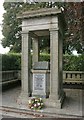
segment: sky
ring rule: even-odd
[[[4,48],[3,47],[1,44],[1,39],[3,38],[2,31],[1,32],[2,28],[1,26],[3,18],[3,14],[5,11],[3,7],[3,4],[4,0],[1,0],[0,3],[0,53],[3,54],[8,53],[9,49],[8,47]],[[75,49],[73,52],[74,55],[77,55],[77,51]]]

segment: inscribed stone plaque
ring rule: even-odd
[[[33,86],[33,90],[36,91],[45,91],[45,74],[33,74],[33,84],[34,82]]]

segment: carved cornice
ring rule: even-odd
[[[21,34],[29,34],[29,31],[22,31]]]
[[[55,31],[59,31],[59,28],[50,28],[49,30],[50,32]]]
[[[32,18],[36,17],[47,16],[56,15],[60,13],[61,13],[61,9],[53,8],[42,8],[44,9],[35,10],[23,12],[22,14],[17,16],[17,18],[24,19]]]

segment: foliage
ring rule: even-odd
[[[82,2],[68,2],[65,6],[65,11],[64,11],[65,13],[65,17],[67,25],[66,37],[64,43],[64,45],[67,51],[67,48],[71,51],[75,49],[76,49],[78,53],[84,53],[84,39],[83,35],[84,37],[83,31],[84,33],[84,24],[83,26],[84,20],[84,11],[83,13],[84,9],[84,1]]]
[[[84,71],[84,55],[77,55],[79,56],[70,55],[66,54],[68,55],[63,55],[63,70],[66,71]],[[11,53],[9,54],[5,54],[1,55],[0,53],[0,57],[2,57],[2,68],[3,72],[5,70],[21,70],[21,54]],[[40,55],[40,59],[38,60],[43,61],[50,61],[50,55],[48,54],[41,53]]]
[[[83,68],[84,64],[84,55],[79,55],[77,56],[71,55],[65,54],[67,55],[63,55],[63,70],[66,71],[84,71],[84,66]],[[50,61],[50,55],[48,54],[41,54],[40,56],[40,60],[43,61]]]
[[[84,55],[75,56],[73,55],[63,55],[63,70],[66,71],[84,71]],[[9,54],[5,54],[1,55],[0,53],[0,56],[2,56],[2,68],[3,72],[5,70],[21,70],[21,54],[11,53]],[[41,53],[40,55],[40,59],[38,60],[43,61],[50,61],[50,55],[49,54],[45,54]]]
[[[3,54],[2,57],[2,69],[3,71],[10,70],[20,70],[21,68],[21,55],[19,54],[13,53],[9,53],[11,54]]]
[[[71,55],[64,55],[63,58],[63,70],[66,71],[84,71],[84,55],[75,56]]]
[[[50,55],[45,53],[41,53],[39,59],[39,61],[50,61]]]
[[[21,24],[21,20],[17,19],[16,16],[19,11],[21,11],[22,7],[22,3],[16,3],[18,2],[12,3],[14,2],[10,3],[12,2],[4,2],[3,6],[4,6],[5,11],[6,11],[3,16],[4,20],[3,21],[3,28],[2,32],[4,37],[2,40],[2,43],[3,47],[10,47],[10,50],[15,52],[19,52],[21,49],[21,33],[20,35],[21,27],[19,25]]]
[[[34,97],[36,98],[30,98],[32,99],[28,101],[29,107],[30,109],[39,110],[43,108],[44,106],[44,104],[42,98]]]

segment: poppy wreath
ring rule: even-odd
[[[43,108],[44,106],[44,104],[42,98],[36,98],[38,97],[34,98],[31,98],[28,102],[30,110],[31,109],[39,110]]]

